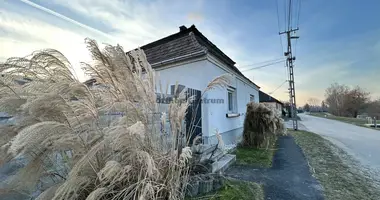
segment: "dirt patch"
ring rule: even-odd
[[[375,200],[380,199],[380,191],[373,180],[371,179],[371,175],[365,170],[360,168],[355,160],[345,152],[327,140],[316,134],[305,131],[289,131],[294,138],[296,142],[302,149],[309,163],[311,172],[323,186],[325,197],[329,199],[355,200],[360,199],[371,199]]]

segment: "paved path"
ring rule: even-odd
[[[268,169],[259,169],[247,166],[233,166],[226,171],[224,175],[234,178],[261,183],[263,183],[267,200],[319,200],[323,199],[321,187],[314,177],[311,176],[307,162],[300,148],[295,143],[293,137],[289,136],[281,136],[278,141],[278,149],[274,156],[272,168]]]
[[[304,127],[308,130],[315,133],[319,134],[325,138],[329,140],[344,150],[349,154],[359,161],[361,165],[368,168],[376,181],[380,183],[380,131],[354,125],[334,120],[327,119],[319,117],[316,117],[304,114],[299,114],[302,120],[300,130]]]

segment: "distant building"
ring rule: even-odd
[[[259,102],[264,104],[269,107],[276,112],[274,113],[278,115],[278,116],[282,116],[284,105],[282,102],[265,93],[261,91],[259,91]]]

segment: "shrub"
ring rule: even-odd
[[[163,133],[161,127],[166,120],[156,116],[161,112],[156,102],[155,83],[155,73],[147,61],[144,52],[138,49],[126,54],[120,46],[107,45],[102,52],[94,40],[86,39],[86,43],[93,59],[92,64],[82,63],[85,73],[96,81],[97,86],[89,86],[79,81],[70,63],[60,52],[50,49],[35,52],[29,56],[22,58],[11,58],[0,65],[0,71],[3,75],[0,80],[0,109],[12,114],[16,120],[15,126],[5,126],[0,130],[7,130],[5,134],[1,133],[0,165],[18,157],[26,159],[26,164],[9,182],[10,188],[30,194],[40,191],[38,199],[89,199],[183,199],[188,177],[188,160],[192,157],[185,134],[181,134],[183,122],[189,101],[173,101],[168,107],[169,133]],[[206,90],[223,85],[226,79],[222,76],[210,83]],[[110,112],[122,112],[126,115],[113,118],[104,116]],[[23,85],[14,80],[24,78]],[[185,95],[181,92],[180,99]]]

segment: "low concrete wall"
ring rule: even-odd
[[[225,145],[237,144],[241,140],[243,132],[243,127],[239,128],[228,131],[221,133],[222,138]],[[218,142],[217,137],[214,135],[210,136],[203,136],[204,144],[217,144]]]

